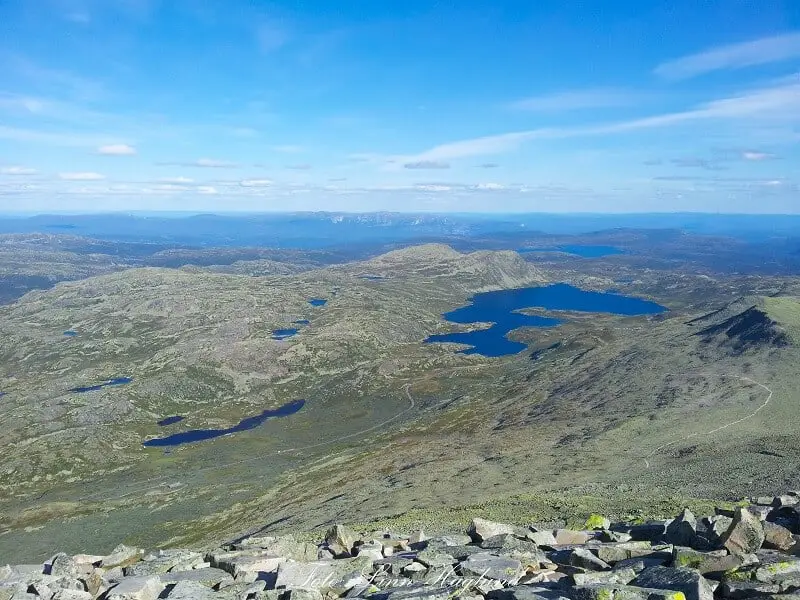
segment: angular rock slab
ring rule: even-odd
[[[685,568],[652,567],[642,571],[632,583],[634,585],[649,588],[678,591],[683,593],[687,600],[713,600],[714,594],[712,586],[704,577],[694,570]]]

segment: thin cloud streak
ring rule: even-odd
[[[573,128],[544,128],[482,137],[443,144],[412,156],[391,157],[391,159],[405,163],[436,162],[479,156],[500,154],[514,150],[526,142],[539,139],[562,139],[576,137],[606,135],[672,126],[697,121],[752,118],[756,117],[775,120],[800,118],[800,83],[796,83],[752,91],[741,95],[709,102],[689,110],[620,122]]]
[[[9,175],[32,175],[37,173],[36,169],[27,167],[19,166],[8,166],[0,168],[0,174]]]
[[[530,97],[510,103],[509,107],[515,110],[545,112],[559,112],[592,108],[604,108],[630,106],[639,100],[640,94],[628,91],[605,88],[591,89],[561,92]]]
[[[94,172],[66,172],[64,173],[59,173],[59,178],[63,180],[70,181],[96,181],[105,179],[104,175]]]
[[[136,155],[137,152],[135,148],[126,144],[111,144],[102,146],[97,149],[98,154],[110,156],[127,156]]]
[[[206,158],[202,158],[195,161],[187,162],[176,162],[172,161],[168,162],[160,162],[155,164],[159,166],[177,166],[188,167],[211,168],[235,168],[238,166],[236,163],[220,160]]]
[[[408,162],[403,165],[405,169],[450,169],[450,164],[445,162],[429,160],[420,160],[422,161]]]
[[[800,57],[800,31],[746,42],[717,47],[697,54],[687,56],[663,63],[654,70],[655,74],[666,79],[675,80],[685,79],[718,70],[737,69],[787,60],[793,58]]]

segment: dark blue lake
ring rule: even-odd
[[[184,420],[184,416],[175,415],[177,416],[171,416],[163,419],[157,422],[157,425],[162,426],[166,426],[174,424]]]
[[[277,329],[272,331],[272,339],[279,340],[283,340],[293,336],[298,333],[299,330],[296,328],[289,328],[285,329]]]
[[[306,319],[299,319],[295,321],[294,320],[294,324],[302,325],[306,325],[310,324],[310,320]]]
[[[621,249],[613,246],[601,245],[560,245],[560,246],[540,248],[523,248],[518,251],[522,253],[539,252],[561,252],[576,255],[585,258],[597,258],[605,256],[622,254],[625,252]]]
[[[78,335],[78,334],[76,331],[72,330],[68,330],[63,333],[64,336],[70,337],[74,337]]]
[[[320,306],[324,306],[327,302],[327,300],[326,299],[316,298],[312,298],[308,300],[309,304],[316,307]]]
[[[305,404],[305,400],[295,400],[275,409],[266,410],[257,416],[246,418],[233,427],[225,429],[200,429],[187,431],[160,438],[156,438],[146,441],[142,444],[147,447],[163,447],[174,446],[208,440],[230,434],[253,429],[261,425],[271,418],[287,417],[300,411]]]
[[[131,382],[133,378],[127,377],[122,377],[118,378],[115,378],[103,383],[89,386],[72,388],[68,391],[75,393],[83,393],[100,390],[105,387],[110,386],[117,386],[127,384]]]
[[[478,354],[489,357],[497,357],[519,353],[527,348],[526,344],[510,340],[506,337],[509,332],[520,327],[554,327],[564,322],[556,318],[522,314],[516,311],[526,308],[536,308],[593,313],[605,313],[630,316],[656,314],[663,312],[667,309],[654,302],[618,294],[586,291],[567,284],[557,284],[546,286],[502,290],[477,294],[471,298],[471,304],[444,314],[444,318],[451,322],[464,324],[490,322],[494,324],[487,329],[429,336],[425,343],[458,343],[473,346],[460,352],[467,354]]]

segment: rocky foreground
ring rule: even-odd
[[[150,552],[122,545],[107,556],[57,554],[43,565],[0,566],[0,600],[44,598],[51,600],[154,600],[159,597],[174,600],[321,600],[339,597],[378,600],[443,600],[452,598],[472,600],[630,600],[800,599],[800,491],[774,498],[758,498],[733,510],[718,509],[715,515],[698,519],[686,509],[673,520],[642,523],[613,523],[599,515],[591,515],[583,530],[551,529],[541,526],[519,527],[475,518],[466,532],[427,538],[422,531],[409,535],[381,531],[360,535],[339,524],[331,528],[321,544],[305,543],[292,536],[251,536],[204,554],[190,550],[173,549]]]

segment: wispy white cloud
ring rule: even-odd
[[[137,152],[135,148],[127,144],[112,144],[100,146],[97,150],[97,153],[102,155],[117,156],[126,156],[135,155]]]
[[[240,183],[240,186],[245,187],[268,187],[273,185],[275,183],[271,180],[267,179],[250,179],[246,180],[242,180]]]
[[[417,161],[408,162],[403,165],[405,169],[450,169],[450,164],[446,162],[441,161],[429,160],[421,160]]]
[[[672,159],[671,163],[677,167],[692,168],[697,168],[714,171],[719,170],[724,170],[728,169],[717,161],[696,157],[690,157],[688,158],[680,158]]]
[[[215,195],[219,193],[216,187],[210,186],[198,186],[196,189],[199,194],[206,195]]]
[[[800,31],[764,38],[751,41],[717,47],[700,53],[687,56],[663,63],[654,70],[655,74],[662,77],[675,80],[689,78],[713,71],[729,69],[736,69],[782,61],[794,58],[800,57]]]
[[[313,167],[311,165],[306,163],[301,163],[303,164],[294,164],[286,165],[287,170],[288,169],[297,170],[309,170]]]
[[[198,167],[211,168],[229,168],[235,166],[235,164],[227,161],[218,160],[206,158],[200,158],[193,164]]]
[[[63,180],[72,181],[94,181],[106,179],[104,175],[94,172],[63,172],[59,174],[59,178]]]
[[[4,167],[0,167],[0,174],[9,175],[32,175],[37,173],[37,169],[21,166],[8,166]]]
[[[439,145],[415,155],[388,157],[383,159],[408,164],[432,162],[444,162],[457,159],[500,154],[515,150],[526,142],[539,139],[557,139],[615,134],[675,126],[687,123],[720,120],[734,120],[749,124],[758,119],[773,122],[796,122],[800,115],[800,82],[747,91],[739,95],[704,103],[688,110],[624,121],[578,127],[544,128],[500,134],[458,141]]]
[[[629,106],[635,103],[641,99],[641,93],[609,88],[595,88],[592,89],[569,91],[533,96],[510,103],[509,107],[516,110],[535,111],[545,112],[568,111],[592,108],[603,108]]]
[[[765,152],[750,150],[744,151],[741,155],[742,159],[749,161],[761,161],[770,160],[778,158],[775,154]]]
[[[230,134],[237,137],[248,138],[253,138],[258,136],[259,134],[257,130],[253,128],[249,127],[233,127],[228,130]]]
[[[5,139],[20,142],[39,143],[57,146],[94,147],[107,143],[108,139],[104,136],[89,134],[69,132],[51,131],[44,131],[0,125],[0,139]]]
[[[67,70],[49,68],[39,65],[25,56],[13,55],[5,59],[5,68],[9,69],[26,79],[32,85],[38,88],[50,90],[62,96],[78,101],[95,101],[108,95],[102,82],[79,75]]]
[[[188,162],[176,162],[172,161],[155,163],[160,166],[176,166],[189,167],[212,168],[234,168],[238,166],[237,164],[232,162],[221,160],[206,158],[201,158],[197,160]]]
[[[305,151],[305,147],[298,145],[276,145],[272,146],[272,150],[278,152],[291,154],[296,153],[301,153]]]
[[[191,178],[184,177],[182,176],[175,177],[164,177],[159,179],[159,182],[170,184],[175,184],[179,185],[190,184],[195,181]]]

